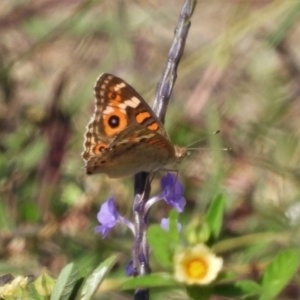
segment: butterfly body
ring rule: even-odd
[[[113,178],[123,177],[133,175],[142,171],[153,172],[178,162],[187,155],[186,149],[173,145],[170,140],[163,126],[163,125],[146,102],[132,87],[121,79],[109,74],[102,74],[98,79],[94,88],[96,101],[96,107],[94,115],[87,127],[85,138],[83,157],[86,162],[85,168],[87,174],[105,174]]]

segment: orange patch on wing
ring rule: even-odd
[[[114,90],[113,92],[109,92],[108,95],[109,99],[114,99],[112,100],[111,101],[111,102],[115,102],[117,103],[121,102],[122,99],[120,95],[120,92],[115,92]]]
[[[163,141],[162,141],[160,142],[159,142],[156,144],[158,147],[165,148],[167,144]]]
[[[148,129],[154,131],[158,130],[159,126],[158,123],[152,123],[151,125],[147,126]]]
[[[151,139],[153,140],[149,140],[148,143],[149,145],[153,145],[157,143],[160,143],[162,141],[159,139]]]
[[[118,107],[119,103],[118,101],[114,100],[110,100],[108,104],[110,106],[114,107]]]
[[[93,151],[96,155],[100,154],[104,149],[108,147],[108,145],[104,143],[98,143],[98,144],[94,146]]]
[[[127,127],[128,123],[127,115],[122,112],[121,110],[117,109],[114,110],[114,111],[109,114],[107,114],[103,120],[103,122],[105,134],[109,136],[109,137],[114,135],[118,133]],[[112,127],[109,123],[110,117],[112,117],[113,116],[119,118],[119,125],[115,127]]]
[[[136,115],[136,121],[140,124],[146,119],[150,117],[151,116],[149,112],[142,112]]]
[[[128,138],[128,140],[129,143],[132,143],[136,141],[136,137],[138,136],[134,135]]]

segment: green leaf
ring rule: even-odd
[[[29,299],[34,300],[44,300],[45,298],[44,296],[40,295],[39,294],[36,289],[35,286],[34,282],[31,282],[27,287],[27,291]]]
[[[117,253],[108,258],[99,265],[86,279],[82,286],[82,288],[77,298],[81,300],[89,300],[95,293],[104,279],[107,274],[111,269],[116,262],[118,258],[118,257]]]
[[[50,300],[68,300],[71,293],[76,283],[76,281],[78,277],[78,270],[74,263],[71,263],[64,267],[59,276],[52,292]]]
[[[24,149],[19,150],[22,155],[17,155],[17,162],[21,169],[29,169],[36,166],[41,159],[45,154],[47,151],[47,143],[46,143],[40,139],[35,139],[37,140],[32,141],[28,146],[23,148]]]
[[[175,245],[179,245],[180,243],[180,237],[178,229],[178,215],[179,215],[177,211],[173,209],[170,213],[169,218],[169,233],[170,241],[172,241],[173,246]]]
[[[276,27],[276,31],[271,33],[267,39],[271,45],[272,49],[273,48],[277,47],[282,40],[286,37],[297,21],[299,17],[300,7],[300,3],[297,1],[295,1],[295,4],[291,6],[289,10],[286,13],[284,17]]]
[[[40,39],[42,38],[48,33],[52,30],[53,26],[53,22],[51,21],[47,18],[43,18],[38,16],[39,17],[33,17],[29,18],[23,24],[24,28],[28,34],[32,37],[36,39]]]
[[[267,268],[263,275],[261,284],[263,289],[263,293],[259,299],[262,300],[274,299],[291,279],[294,274],[299,266],[300,260],[299,249],[290,249],[283,252],[276,257],[270,264]]]
[[[163,229],[158,225],[154,225],[150,226],[147,232],[147,236],[150,247],[153,254],[157,261],[164,267],[169,268],[172,266],[172,258],[174,249],[180,244],[180,236],[177,225],[178,225],[178,213],[176,210],[172,210],[169,216],[169,230],[167,231]]]
[[[219,235],[221,231],[225,206],[225,198],[224,196],[220,194],[215,197],[212,202],[207,212],[205,217],[206,221],[210,228],[213,239],[216,239]]]
[[[49,297],[49,294],[50,296],[55,285],[55,280],[50,276],[49,276],[45,270],[43,270],[41,275],[37,278],[36,279],[34,283],[36,290],[41,295],[46,296],[44,297]]]
[[[124,282],[121,287],[123,290],[140,288],[141,287],[147,288],[154,287],[163,287],[178,286],[178,283],[174,280],[172,275],[168,273],[156,273],[158,274],[154,274],[146,275],[141,277],[131,278]]]
[[[172,266],[170,244],[169,232],[168,232],[164,230],[158,225],[153,225],[148,228],[147,235],[148,241],[151,248],[151,250],[154,256],[159,263],[166,268],[168,268]]]
[[[212,287],[210,286],[203,286],[193,285],[191,286],[187,286],[187,288],[186,289],[188,294],[191,299],[200,300],[207,300],[211,299],[212,291]]]
[[[255,282],[253,281],[247,280],[243,280],[245,281],[238,281],[233,283],[227,284],[219,284],[215,286],[214,287],[214,294],[224,297],[232,298],[259,295],[261,292],[261,286]]]

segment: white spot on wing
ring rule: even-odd
[[[140,102],[140,100],[136,97],[132,97],[131,99],[135,104],[136,102],[136,107]]]
[[[125,110],[127,106],[125,103],[119,103],[118,106],[121,110]]]
[[[118,91],[126,86],[125,83],[122,82],[122,83],[115,85],[114,90],[117,91]]]
[[[145,138],[147,139],[151,139],[150,138],[155,136],[155,133],[151,133],[146,135],[138,137],[137,138],[138,142],[139,141]]]
[[[125,106],[131,106],[129,107],[135,108],[139,105],[140,101],[138,98],[134,97],[133,97],[129,100],[127,100],[123,102],[127,105]]]
[[[104,109],[103,114],[109,114],[113,112],[114,110],[114,108],[110,106],[107,106],[105,110]]]

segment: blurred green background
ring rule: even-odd
[[[130,219],[133,194],[133,179],[108,179],[105,175],[86,177],[81,156],[85,128],[94,110],[93,87],[96,79],[102,72],[111,73],[130,83],[151,104],[155,94],[155,89],[164,68],[183,1],[133,1],[93,1],[1,0],[0,13],[0,265],[0,274],[39,274],[44,266],[55,277],[68,261],[77,261],[83,273],[113,252],[122,250],[119,274],[131,255],[132,237],[126,229],[120,226],[104,240],[93,232],[97,224],[96,215],[101,204],[111,195],[115,195],[119,212]],[[239,252],[231,252],[226,261],[226,267],[243,277],[258,278],[262,266],[255,262],[268,259],[276,251],[299,243],[300,201],[299,187],[300,179],[300,2],[295,0],[259,1],[252,0],[199,1],[195,9],[185,51],[178,70],[178,76],[166,117],[166,127],[174,143],[183,147],[202,138],[193,152],[179,167],[179,177],[186,189],[187,208],[181,218],[183,224],[188,225],[191,220],[200,220],[208,204],[217,193],[223,192],[228,200],[223,233],[224,237],[240,236],[244,234],[267,232],[278,233],[280,239],[264,244],[255,243]],[[163,202],[151,209],[150,222],[157,222],[168,214],[169,208]],[[299,294],[299,287],[293,286],[286,290],[280,299],[290,299]],[[153,194],[159,191],[159,174],[151,187]],[[295,233],[293,241],[283,238],[285,232]],[[153,271],[160,269],[153,261]],[[222,132],[217,135],[210,135],[218,129]],[[225,147],[231,147],[232,151],[221,151]],[[184,299],[179,291],[178,299]]]

